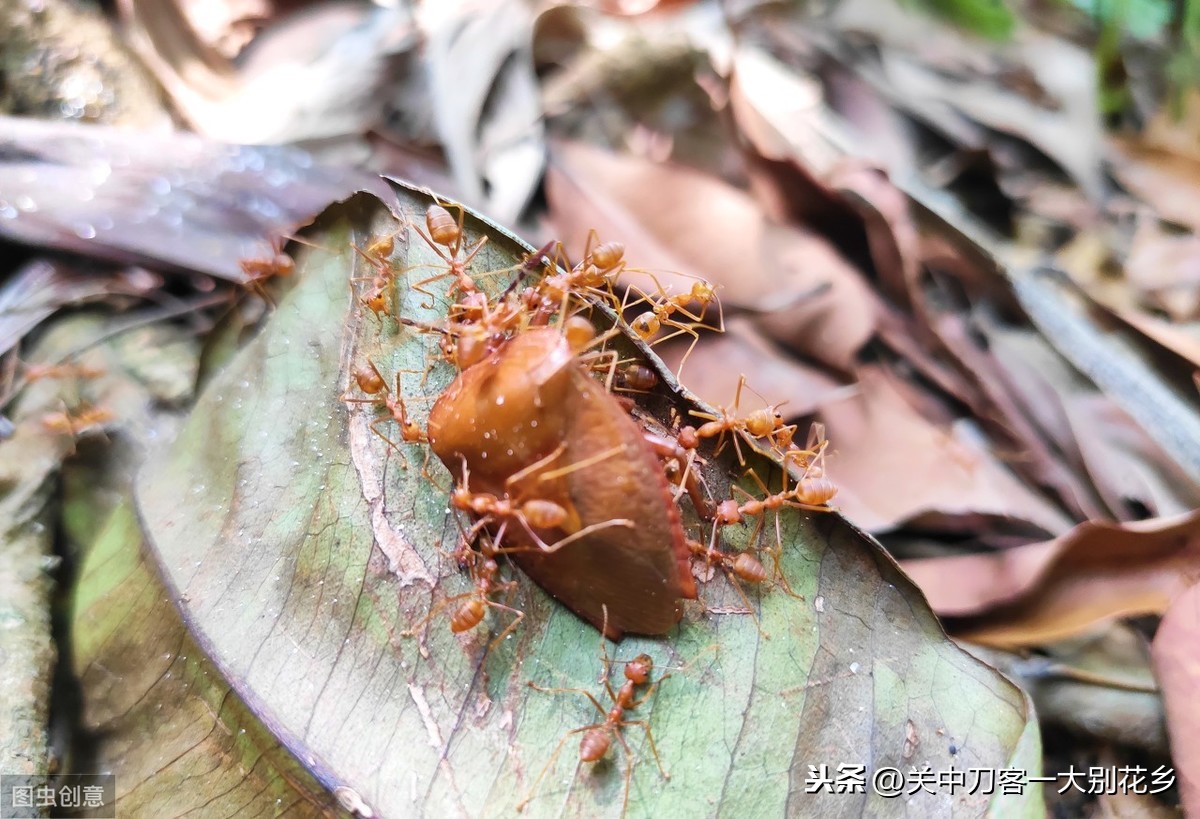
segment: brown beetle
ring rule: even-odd
[[[553,327],[535,327],[520,333],[486,358],[463,371],[436,401],[429,416],[428,433],[431,448],[453,473],[467,464],[476,491],[507,494],[511,477],[525,470],[520,486],[522,497],[536,497],[561,505],[568,515],[563,527],[535,532],[549,550],[524,540],[521,546],[504,546],[523,571],[558,600],[615,640],[626,632],[654,635],[668,632],[682,617],[681,599],[697,597],[680,512],[656,454],[642,430],[615,399],[587,373],[562,333]],[[554,544],[588,527],[597,527],[558,550]],[[528,467],[565,447],[562,457],[533,470]],[[632,526],[600,526],[617,518],[632,521]],[[619,457],[598,457],[615,447],[620,449]]]

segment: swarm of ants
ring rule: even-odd
[[[650,345],[681,335],[692,337],[680,371],[703,329],[719,331],[724,327],[714,287],[698,279],[686,292],[671,294],[653,274],[627,266],[623,244],[590,234],[580,259],[571,265],[562,246],[552,242],[507,269],[478,270],[487,238],[468,243],[464,209],[433,204],[424,213],[424,227],[412,224],[353,248],[366,274],[350,278],[356,304],[365,316],[435,340],[434,356],[452,365],[458,376],[436,396],[424,427],[410,415],[400,373],[386,373],[369,357],[352,363],[342,401],[374,415],[368,427],[390,448],[421,447],[438,458],[451,474],[450,508],[466,515],[452,559],[471,578],[470,590],[435,600],[427,613],[399,636],[422,638],[440,614],[454,633],[469,632],[483,623],[489,610],[508,621],[488,645],[488,653],[518,628],[525,614],[503,600],[517,581],[502,579],[502,563],[510,560],[554,597],[599,630],[609,708],[584,691],[604,720],[581,728],[580,762],[604,758],[615,741],[627,750],[625,803],[633,764],[621,731],[632,724],[643,727],[661,773],[666,776],[647,721],[625,719],[663,681],[652,682],[653,663],[647,655],[626,663],[619,692],[608,681],[606,638],[617,640],[624,634],[662,635],[674,629],[683,615],[683,600],[698,598],[697,578],[723,571],[766,638],[742,584],[761,586],[770,580],[785,593],[796,596],[783,572],[779,511],[788,507],[828,512],[836,487],[825,474],[826,439],[816,424],[801,447],[776,404],[742,415],[743,375],[729,408],[674,416],[668,426],[650,425],[629,396],[658,388],[658,374],[635,356],[621,357],[617,350],[621,336]],[[728,497],[714,497],[703,477],[704,466],[730,444],[756,494],[733,484]],[[400,235],[414,235],[438,261],[433,268],[404,268],[392,260]],[[743,447],[773,456],[784,465],[782,483],[775,491],[746,464]],[[408,297],[422,298],[423,309],[445,300],[444,320],[416,322],[403,309]],[[743,551],[724,546],[723,530],[744,524],[754,526]],[[704,531],[690,537],[681,510],[684,494]],[[520,805],[528,804],[561,747],[562,741]],[[501,273],[512,282],[501,290],[484,284]],[[590,317],[599,312],[613,327],[600,333]],[[641,274],[651,287],[619,284]],[[772,571],[759,558],[769,555]]]

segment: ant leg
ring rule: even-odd
[[[432,309],[432,299],[436,298],[436,294],[423,288],[423,285],[454,275],[452,271],[445,271],[436,275],[432,276],[410,285],[410,290],[418,292],[430,298],[430,302],[422,304],[423,309]]]
[[[697,473],[693,472],[693,467],[698,457],[696,450],[690,450],[686,456],[683,472],[679,479],[678,485],[674,493],[674,499],[677,503],[683,493],[687,492],[701,519],[710,520],[715,513],[708,499],[701,497],[704,507],[698,505],[696,494],[699,490],[699,485],[697,477]]]
[[[518,519],[535,542],[534,546],[497,547],[497,553],[509,554],[519,552],[537,552],[543,554],[552,554],[573,542],[589,535],[596,531],[614,526],[632,528],[636,525],[631,519],[614,519],[589,525],[551,544],[547,544],[531,528],[523,515],[517,515]]]
[[[722,562],[722,569],[730,583],[744,603],[754,622],[759,633],[763,639],[770,639],[770,635],[762,626],[761,620],[740,582],[724,562]]]
[[[478,241],[468,252],[464,259],[460,262],[465,276],[465,267],[469,265],[474,258],[486,244],[488,240],[488,236],[483,236]]]
[[[670,776],[663,766],[653,738],[653,735],[649,725],[648,720],[636,720],[632,721],[623,721],[623,726],[637,725],[643,728],[646,734],[647,738],[661,775],[665,779],[670,779]],[[650,688],[652,689],[657,686],[657,682]],[[644,701],[646,697],[644,696],[639,702]],[[649,696],[649,690],[645,696]],[[661,678],[658,682],[662,682]]]
[[[526,684],[531,688],[543,693],[554,694],[571,693],[580,694],[588,698],[600,714],[607,716],[607,711],[599,702],[592,693],[585,689],[575,688],[550,688],[539,686],[531,681]],[[598,723],[573,730],[569,733],[577,733],[594,728],[602,727],[604,723]]]
[[[566,449],[566,444],[565,442],[556,447],[551,453],[508,477],[505,482],[507,490],[514,485],[518,484],[531,474],[537,472],[545,466],[554,461],[564,453]]]
[[[651,346],[655,346],[681,335],[687,334],[692,336],[692,340],[687,350],[681,359],[676,372],[677,376],[681,376],[687,361],[698,342],[700,338],[694,327],[680,324],[671,319],[663,319],[663,325],[678,328],[673,332],[668,334],[660,338],[655,339],[651,342]]]
[[[684,458],[684,471],[679,481],[680,491],[686,491],[700,517],[710,521],[715,515],[715,510],[709,497],[701,491],[702,476],[691,469],[693,463],[698,457],[695,450],[689,450]],[[678,462],[684,451],[677,441],[660,437],[651,433],[647,432],[642,436],[660,458],[672,458]]]
[[[524,612],[518,609],[491,600],[487,600],[486,605],[492,608],[507,611],[513,614],[514,618],[505,629],[500,632],[490,643],[484,657],[485,663],[488,656],[509,634],[513,632],[516,628],[523,620],[525,616]]]
[[[571,736],[595,728],[602,724],[587,726],[567,732],[560,739],[550,757],[534,782],[525,798],[515,806],[518,811],[522,812],[535,795],[538,787],[555,762],[564,745]],[[545,689],[529,683],[530,687],[543,692],[555,692],[557,689]],[[578,771],[578,762],[576,767]]]
[[[716,544],[719,528],[715,523],[707,550],[703,545],[697,543],[692,547],[692,551],[712,567],[719,564],[722,571],[743,602],[747,611],[753,619],[757,630],[764,639],[770,639],[770,634],[763,629],[760,618],[732,568],[730,564],[733,558],[727,553],[717,549]]]
[[[440,246],[427,234],[415,222],[412,226],[414,230],[439,257],[448,265],[452,266],[454,263],[453,255],[457,253],[457,246],[452,252],[452,256],[445,255]],[[452,275],[448,269],[443,275]]]
[[[401,637],[414,637],[424,626],[426,633],[429,622],[439,613],[451,604],[460,600],[475,596],[476,591],[472,591],[442,599],[434,603],[427,614],[409,628],[399,632]],[[422,635],[421,641],[423,644],[426,636]]]
[[[618,311],[618,315],[623,315],[630,309],[644,302],[649,306],[653,306],[654,302],[649,294],[634,285],[629,285],[626,289]],[[636,293],[638,297],[630,304],[629,297],[631,293]]]
[[[617,351],[613,350],[603,350],[596,354],[586,362],[592,369],[608,370],[604,380],[605,392],[613,393],[613,384],[619,359],[619,355]],[[608,363],[602,363],[606,358]]]
[[[381,431],[378,426],[394,419],[389,416],[385,416],[377,419],[370,424],[371,431],[382,439],[399,454],[404,454],[398,444],[392,440]]]
[[[804,599],[802,595],[795,592],[790,585],[782,568],[783,546],[779,510],[775,510],[776,548],[771,553],[774,571],[776,581],[786,594],[798,599]]]
[[[538,476],[539,481],[553,480],[576,471],[595,465],[618,455],[625,453],[627,447],[623,444],[612,447],[605,451],[576,462],[567,466],[545,472]],[[553,454],[556,458],[560,449],[566,449],[563,443]],[[531,469],[528,468],[517,474],[521,474]]]

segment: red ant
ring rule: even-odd
[[[67,409],[46,414],[41,419],[43,427],[48,431],[64,433],[76,437],[93,430],[114,419],[114,413],[108,409],[96,407],[85,407],[72,414]]]
[[[435,332],[441,334],[440,347],[444,358],[461,370],[467,369],[498,350],[514,334],[530,324],[529,311],[522,298],[514,295],[515,286],[543,260],[551,245],[548,244],[540,250],[532,252],[515,268],[518,272],[511,286],[493,302],[481,291],[476,290],[464,293],[460,299],[449,308],[447,320],[441,325],[428,324],[401,317],[401,323],[424,332]],[[508,272],[508,270],[492,271],[486,275]],[[594,330],[589,327],[587,332],[594,337]]]
[[[627,756],[624,796],[622,815],[626,814],[634,764],[631,750],[623,735],[623,729],[628,726],[640,726],[644,731],[660,773],[665,780],[671,778],[663,767],[648,720],[629,720],[625,718],[626,712],[634,710],[647,701],[670,674],[663,675],[655,683],[650,680],[654,665],[652,657],[644,652],[625,664],[624,671],[625,683],[615,692],[608,678],[612,662],[608,655],[603,635],[607,628],[607,606],[603,606],[605,626],[601,631],[600,647],[604,672],[604,687],[613,705],[606,709],[592,693],[583,689],[567,688],[544,688],[530,681],[528,686],[543,693],[575,693],[584,695],[602,716],[602,721],[569,731],[561,739],[532,786],[529,793],[516,807],[521,812],[531,800],[540,783],[554,763],[564,744],[570,736],[582,733],[579,755],[581,762],[597,762],[606,756],[612,746],[614,738],[619,741]],[[635,698],[637,686],[647,686],[639,699]]]
[[[436,615],[450,605],[458,603],[450,614],[450,632],[457,634],[471,630],[481,623],[488,608],[511,612],[515,618],[489,643],[487,654],[514,630],[524,618],[524,613],[518,609],[492,600],[492,596],[516,588],[516,581],[500,581],[496,550],[485,540],[481,541],[477,549],[470,546],[470,535],[464,535],[454,555],[460,566],[464,565],[469,571],[474,587],[471,591],[444,598],[433,605],[428,613],[410,628],[399,633],[404,637],[412,637]]]
[[[747,517],[757,517],[758,521],[750,542],[757,542],[765,522],[766,512],[775,511],[776,545],[768,550],[772,557],[776,576],[784,589],[790,596],[799,597],[791,588],[781,568],[782,548],[782,533],[778,511],[785,507],[827,512],[832,510],[826,503],[837,493],[837,487],[824,475],[822,463],[825,443],[818,445],[814,459],[808,465],[804,476],[789,490],[787,483],[787,461],[795,456],[813,454],[793,449],[784,460],[783,486],[780,492],[772,494],[753,469],[747,473],[759,486],[764,495],[761,499],[735,485],[732,489],[748,498],[741,504],[732,497],[717,505],[715,527],[740,523]]]
[[[470,368],[501,348],[509,338],[509,333],[520,325],[520,308],[509,301],[502,301],[492,306],[485,297],[477,301],[473,296],[482,294],[467,294],[470,296],[457,304],[448,319],[442,325],[415,321],[402,316],[398,318],[400,323],[420,331],[440,334],[439,345],[442,357],[461,371]]]
[[[271,251],[269,256],[245,258],[239,260],[239,265],[246,276],[249,284],[262,281],[277,276],[287,277],[293,274],[295,270],[295,263],[292,257],[283,251],[285,238],[279,236],[270,236],[269,241]]]
[[[287,239],[281,235],[269,236],[270,255],[239,259],[239,265],[246,278],[244,285],[256,293],[274,307],[274,302],[264,286],[266,282],[275,277],[289,277],[295,273],[295,260],[283,250]]]
[[[613,283],[624,267],[624,245],[616,241],[599,243],[593,248],[593,241],[599,241],[595,230],[590,230],[586,244],[583,259],[566,273],[555,272],[544,277],[528,297],[531,311],[540,318],[533,320],[534,324],[545,323],[553,312],[566,312],[570,295],[591,294],[609,301],[615,309],[619,304],[612,291]],[[558,270],[559,266],[555,265],[554,270]]]
[[[628,326],[644,342],[656,344],[684,334],[692,336],[692,341],[680,362],[679,369],[680,373],[699,339],[696,328],[701,327],[724,333],[723,313],[713,285],[703,280],[696,280],[687,293],[670,297],[654,275],[646,273],[655,283],[657,299],[632,285],[628,292],[635,292],[650,308],[636,316]],[[703,316],[708,305],[717,303],[718,313],[718,327],[705,326]],[[655,338],[665,326],[675,330],[660,338]],[[699,312],[693,312],[687,308],[692,302],[700,305]],[[691,320],[683,323],[674,317],[677,313]],[[624,304],[621,313],[626,309]]]
[[[87,379],[93,379],[102,376],[105,372],[102,368],[81,363],[61,363],[55,364],[25,363],[23,367],[25,383],[30,383],[45,379],[66,379],[70,378]]]
[[[626,519],[616,519],[595,523],[577,530],[551,544],[547,544],[534,529],[558,529],[568,524],[574,513],[555,501],[542,498],[515,500],[513,488],[535,475],[538,482],[552,481],[569,473],[595,464],[623,453],[623,448],[618,446],[574,464],[554,470],[545,470],[546,466],[562,455],[566,448],[566,443],[560,445],[551,453],[505,479],[506,495],[500,496],[489,493],[475,493],[469,489],[469,469],[464,457],[462,483],[451,492],[451,505],[480,517],[468,533],[467,540],[487,526],[499,522],[499,528],[495,535],[496,552],[505,552],[527,550],[532,547],[504,547],[500,545],[509,522],[516,521],[524,529],[540,552],[550,554],[598,530],[613,526],[633,527],[633,521]]]
[[[739,464],[744,466],[745,462],[737,436],[743,436],[750,440],[765,437],[774,445],[786,450],[791,444],[796,425],[784,425],[782,413],[777,412],[782,403],[773,405],[754,411],[743,417],[737,416],[742,390],[746,383],[745,374],[740,377],[731,409],[720,408],[720,415],[690,410],[691,415],[707,421],[699,427],[685,426],[679,430],[679,442],[685,449],[694,450],[699,444],[700,439],[718,437],[716,454],[724,448],[726,433],[734,433],[733,440]]]
[[[747,551],[732,554],[718,550],[716,546],[717,533],[720,525],[720,521],[714,522],[712,538],[707,546],[689,538],[686,543],[695,560],[709,566],[722,568],[732,585],[742,599],[748,611],[754,619],[759,632],[765,639],[770,636],[762,628],[761,623],[739,581],[757,585],[766,580],[766,571],[761,562]]]
[[[364,403],[378,405],[389,413],[372,422],[370,426],[371,430],[398,451],[400,446],[382,433],[378,426],[390,420],[396,422],[399,427],[402,441],[409,443],[428,443],[427,433],[408,417],[404,402],[400,395],[401,370],[396,372],[394,389],[389,389],[386,381],[374,363],[369,361],[366,366],[357,366],[352,372],[352,377],[363,392],[372,397],[366,398],[354,398],[344,395],[339,399],[347,403]]]
[[[378,317],[388,312],[388,294],[394,285],[396,271],[391,265],[389,260],[395,248],[395,237],[406,228],[402,224],[395,232],[373,239],[364,249],[352,244],[351,246],[376,272],[372,275],[350,278],[351,283],[370,281],[371,285],[364,295],[359,300]]]
[[[783,458],[785,466],[789,460],[796,460],[805,470],[797,485],[796,496],[799,501],[817,507],[827,504],[836,495],[838,488],[826,475],[824,465],[825,451],[828,445],[823,424],[818,422],[813,424],[810,430],[806,448],[802,450],[791,444],[784,448]]]
[[[449,266],[446,270],[412,285],[412,289],[431,297],[434,296],[421,286],[451,275],[456,279],[450,290],[457,289],[464,293],[474,292],[478,289],[472,277],[466,273],[466,268],[487,242],[487,236],[481,237],[460,260],[459,255],[463,251],[465,210],[461,205],[457,206],[460,213],[456,221],[443,206],[432,204],[426,210],[426,225],[428,233],[415,226],[415,230],[429,246]]]

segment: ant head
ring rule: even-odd
[[[461,490],[465,491],[469,491],[469,467],[466,456],[460,453],[459,458],[462,465],[462,479],[458,487],[455,488],[455,493]]]
[[[387,302],[386,297],[382,289],[373,292],[364,299],[364,302],[371,311],[377,314],[381,314],[387,312]]]
[[[627,663],[624,670],[625,678],[637,684],[643,684],[647,682],[653,669],[653,660],[650,655],[643,653]]]
[[[708,304],[712,302],[716,299],[715,286],[705,280],[700,280],[693,283],[690,294],[693,300],[703,304]]]
[[[739,505],[735,499],[729,498],[722,501],[718,506],[716,514],[717,523],[735,524],[741,521],[742,517],[740,510]]]
[[[459,485],[452,488],[450,495],[450,501],[453,508],[468,512],[473,511],[472,503],[474,496],[467,487]]]
[[[469,331],[463,332],[457,339],[454,358],[455,363],[460,370],[464,370],[483,360],[491,351],[489,345],[489,338],[485,329],[476,325],[468,325]]]

